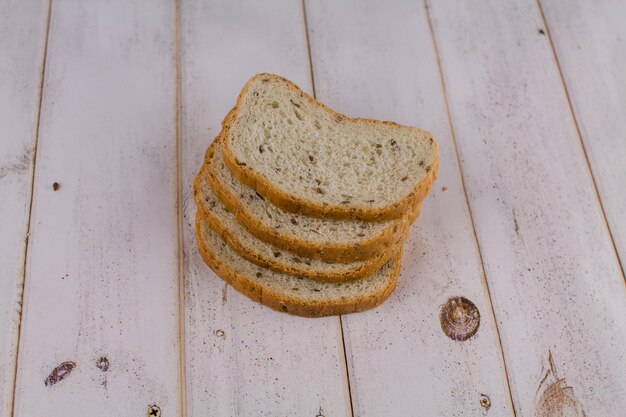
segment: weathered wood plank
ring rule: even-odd
[[[219,131],[221,120],[234,103],[239,91],[250,76],[263,71],[275,72],[291,79],[311,92],[310,72],[303,14],[300,2],[285,0],[258,2],[252,0],[222,1],[182,0],[182,107],[184,234],[184,253],[185,296],[187,415],[245,415],[266,416],[291,415],[313,416],[317,415],[350,416],[350,405],[339,321],[337,317],[318,319],[303,319],[272,311],[243,297],[215,276],[203,263],[197,251],[193,227],[195,208],[191,188],[193,178],[200,166],[206,147]]]
[[[33,203],[15,403],[15,416],[145,415],[149,404],[157,404],[165,417],[180,414],[178,290],[178,246],[176,196],[176,140],[175,7],[170,1],[128,1],[86,2],[78,0],[55,0],[52,6]]]
[[[626,2],[619,0],[592,2],[576,0],[572,1],[549,0],[541,2],[549,31],[580,131],[602,203],[622,265],[626,262],[626,165],[626,120],[624,113],[626,106],[626,26]]]
[[[32,180],[40,97],[41,76],[44,60],[49,4],[48,0],[27,2],[0,2],[0,318],[0,406],[0,416],[9,417],[12,406],[24,271],[25,246],[30,210]]]
[[[476,416],[488,410],[497,415],[513,415],[497,334],[459,169],[455,148],[448,122],[437,62],[424,8],[420,2],[369,0],[344,2],[326,1],[307,1],[307,13],[317,97],[339,111],[355,116],[387,119],[432,130],[440,143],[441,161],[440,175],[407,244],[399,286],[389,301],[377,309],[364,314],[348,316],[343,319],[355,416],[456,415]],[[453,341],[443,333],[439,321],[439,308],[452,296],[463,296],[476,303],[481,315],[481,325],[476,335],[464,342]]]
[[[591,416],[623,415],[626,405],[626,362],[623,355],[626,342],[626,301],[624,283],[583,152],[536,1],[511,2],[490,1],[478,2],[432,1],[430,7],[435,37],[439,50],[452,120],[458,144],[466,186],[500,332],[517,417],[554,415]]]

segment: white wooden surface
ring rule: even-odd
[[[0,318],[0,398],[0,416],[10,416],[12,405],[24,271],[25,246],[30,209],[33,160],[34,156],[38,118],[42,67],[45,48],[45,38],[47,30],[48,6],[47,0],[27,2],[0,2]]]
[[[354,409],[357,416],[410,416],[418,411],[424,416],[479,415],[486,411],[479,401],[485,396],[489,397],[491,414],[503,416],[513,415],[498,338],[460,175],[456,153],[448,122],[435,54],[424,6],[411,0],[389,3],[384,0],[350,1],[312,1],[306,2],[317,97],[339,111],[356,116],[381,118],[431,128],[440,146],[440,175],[406,246],[402,270],[397,291],[378,309],[362,314],[345,316],[343,320]],[[439,321],[439,308],[452,296],[464,296],[476,304],[481,314],[481,325],[476,335],[466,342],[455,342],[442,333]]]
[[[547,415],[540,383],[546,372],[550,352],[559,378],[564,378],[571,391],[556,390],[555,408],[570,394],[588,416],[624,416],[626,412],[625,360],[626,332],[626,302],[624,282],[584,156],[548,40],[538,29],[545,29],[535,1],[506,2],[488,1],[459,4],[454,1],[434,1],[429,4],[436,42],[439,50],[453,127],[457,139],[467,190],[494,308],[498,322],[517,417]]]
[[[143,415],[155,403],[163,416],[292,415],[317,416],[626,416],[626,292],[612,237],[623,262],[626,225],[623,190],[626,185],[624,131],[626,49],[623,45],[626,12],[620,1],[431,1],[357,1],[150,0],[94,2],[54,0],[48,33],[48,2],[3,1],[0,10],[0,313],[0,416]],[[195,211],[190,185],[205,150],[245,80],[260,70],[284,75],[337,109],[352,115],[396,120],[433,130],[441,145],[441,174],[409,241],[399,288],[389,301],[374,311],[340,318],[304,319],[273,312],[244,298],[214,277],[197,254],[192,226]],[[467,296],[479,307],[482,324],[473,338],[454,343],[439,329],[438,307],[453,295]],[[59,383],[47,387],[43,380],[63,361],[76,361],[77,367]],[[102,356],[110,362],[106,373],[96,366]],[[19,314],[21,283],[25,276],[23,311]]]
[[[580,0],[569,1],[557,0],[548,0],[541,3],[548,28],[569,94],[572,106],[585,147],[616,247],[623,266],[626,262],[626,187],[626,120],[624,116],[626,107],[626,26],[626,2],[619,0],[607,0],[592,2]]]
[[[274,0],[266,2],[251,0],[203,2],[195,0],[182,3],[182,95],[183,179],[186,310],[186,347],[187,415],[294,416],[350,416],[351,412],[339,317],[311,320],[278,313],[252,302],[229,287],[206,267],[197,252],[193,225],[195,209],[191,185],[209,143],[219,131],[221,121],[233,105],[239,91],[251,75],[266,71],[280,73],[311,92],[311,83],[303,11],[300,3],[289,0]]]
[[[78,0],[54,0],[52,8],[35,176],[34,199],[26,271],[26,278],[15,399],[15,416],[63,416],[146,415],[147,406],[155,402],[166,416],[180,414],[178,303],[178,248],[176,210],[176,187],[175,14],[173,5],[166,1],[132,2],[118,0],[95,4]],[[73,371],[57,384],[46,386],[43,382],[53,369],[65,360],[77,363]],[[105,356],[110,364],[106,373],[96,366],[100,358]],[[61,185],[56,192],[51,185],[56,181]]]

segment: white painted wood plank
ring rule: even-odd
[[[611,242],[547,37],[541,34],[542,22],[536,1],[513,2],[488,1],[476,2],[437,1],[430,4],[436,42],[439,49],[451,113],[472,212],[501,336],[517,417],[557,415],[623,416],[626,409],[626,362],[624,358],[626,339],[626,301],[624,283]]]
[[[551,37],[582,137],[616,247],[623,266],[626,260],[626,165],[626,86],[626,2],[619,0],[608,0],[592,2],[576,0],[572,1],[550,0],[541,2]]]
[[[11,413],[23,283],[25,246],[30,208],[32,179],[32,164],[35,148],[41,81],[49,5],[47,0],[27,2],[0,2],[0,318],[0,405],[0,416],[8,417]]]
[[[281,0],[259,2],[251,0],[222,1],[182,0],[182,116],[184,203],[184,263],[186,306],[186,353],[187,415],[297,416],[350,416],[350,405],[339,319],[335,317],[316,319],[299,318],[272,311],[249,300],[235,291],[214,275],[203,263],[197,251],[193,228],[194,215],[196,210],[191,191],[192,180],[200,166],[205,150],[220,128],[221,120],[233,105],[240,90],[249,77],[259,72],[275,72],[292,80],[311,92],[310,72],[303,12],[300,2]]]
[[[175,7],[170,1],[128,1],[88,2],[77,0],[54,0],[52,12],[45,77],[30,240],[28,252],[24,306],[15,401],[15,416],[38,416],[145,415],[149,404],[158,404],[164,417],[180,414],[178,285],[178,246],[176,196],[176,140]],[[45,386],[44,381],[54,368],[66,361],[76,362],[73,371],[58,383]],[[55,192],[52,185],[55,181],[61,186]]]
[[[512,414],[498,339],[460,174],[453,141],[448,122],[438,68],[425,11],[421,3],[409,0],[389,3],[381,0],[343,2],[327,1],[307,1],[307,13],[317,97],[334,108],[349,115],[391,120],[432,130],[440,145],[440,175],[407,244],[398,289],[385,304],[371,312],[343,317],[354,408],[356,416],[405,416],[414,415],[437,416],[475,416],[487,412],[485,398],[489,397],[489,414],[501,416]],[[444,334],[439,323],[439,307],[452,296],[464,296],[476,304],[481,314],[481,325],[476,335],[465,342],[453,341]]]

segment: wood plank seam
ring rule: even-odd
[[[613,252],[622,275],[622,279],[626,280],[626,278],[623,261],[619,256],[611,228],[609,224],[603,202],[600,196],[598,186],[589,159],[578,120],[574,111],[571,98],[563,73],[562,69],[551,34],[547,20],[540,0],[536,0],[541,20],[545,28],[545,36],[547,37],[552,55],[556,65],[561,83],[567,102],[568,110],[571,116],[584,157],[586,166],[592,181],[594,192],[602,213],[602,217],[613,248]]]
[[[344,359],[345,373],[347,382],[349,399],[350,403],[350,412],[352,417],[354,417],[354,409],[353,402],[351,385],[349,368],[344,331],[344,326],[342,317],[340,314],[339,318],[341,334],[341,338],[343,355]]]
[[[184,241],[183,196],[183,182],[182,159],[183,151],[182,147],[181,74],[181,0],[174,0],[174,38],[175,92],[175,122],[176,150],[176,203],[178,252],[178,311],[179,317],[178,321],[179,331],[179,373],[180,405],[181,417],[186,417],[186,348],[185,317],[185,285],[184,262]]]
[[[19,301],[20,313],[17,328],[17,333],[18,337],[15,348],[15,358],[12,393],[11,398],[11,417],[15,414],[15,397],[17,382],[18,361],[20,348],[21,332],[21,325],[24,314],[24,302],[25,292],[26,274],[31,223],[32,219],[32,210],[34,198],[34,190],[36,169],[37,153],[39,138],[41,115],[41,108],[43,100],[43,91],[44,87],[49,35],[52,9],[52,0],[49,0],[48,4],[41,70],[39,80],[38,95],[38,103],[35,120],[35,130],[32,148],[32,168],[30,188],[30,199],[28,211],[28,219],[26,231],[24,250],[24,260],[22,269],[21,296]]]
[[[348,389],[348,393],[350,408],[350,413],[351,417],[354,417],[354,408],[352,395],[352,391],[346,346],[343,321],[341,315],[339,315],[339,322],[341,334],[341,341],[343,357],[343,362],[345,370],[345,375]],[[309,30],[306,9],[306,0],[302,0],[301,3],[303,15],[305,35],[306,39],[310,74],[313,97],[316,97],[315,79],[313,67],[313,63],[311,46],[309,34]]]
[[[306,0],[301,1],[302,6],[304,25],[306,39],[308,56],[309,64],[309,68],[311,80],[313,96],[315,97],[316,94],[315,79],[313,68],[313,61],[311,48],[310,44],[310,40],[308,24],[306,9]]]
[[[517,415],[514,405],[510,384],[509,376],[504,354],[500,332],[491,294],[486,277],[484,261],[480,244],[476,231],[476,227],[465,184],[465,178],[463,172],[463,167],[458,149],[455,129],[451,117],[445,81],[441,67],[441,60],[439,50],[434,33],[428,0],[423,0],[423,6],[424,6],[436,60],[446,114],[448,120],[448,124],[452,138],[452,142],[460,173],[460,179],[467,207],[480,262],[481,274],[481,278],[490,307],[490,311],[495,327],[497,340],[497,344],[499,348],[500,358],[505,379],[506,391],[508,394],[508,400],[514,417]]]

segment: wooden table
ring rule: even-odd
[[[623,265],[626,261],[626,2],[620,0],[419,1],[255,0],[107,0],[1,0],[0,5],[0,365],[0,417],[9,416],[482,416],[626,417],[626,296]],[[214,276],[198,256],[192,226],[195,210],[190,187],[205,150],[246,79],[260,71],[280,73],[343,113],[416,125],[434,131],[441,148],[440,176],[411,235],[397,291],[386,304],[368,313],[306,320],[275,312],[247,300]],[[479,331],[467,341],[453,341],[440,329],[439,308],[453,295],[470,299],[480,311]]]

